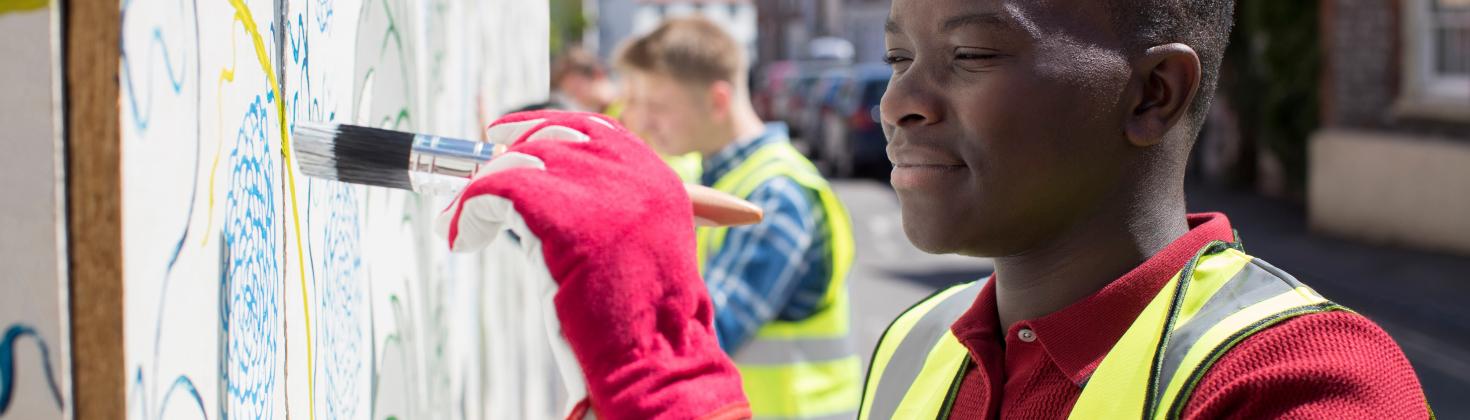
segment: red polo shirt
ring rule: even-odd
[[[1201,247],[1213,240],[1233,241],[1232,229],[1224,214],[1189,215],[1190,231],[1150,259],[1096,293],[1050,315],[1017,323],[1001,336],[992,281],[983,288],[973,306],[952,326],[952,331],[969,350],[974,363],[964,377],[951,414],[953,419],[1042,418],[1065,418],[1080,395],[1083,383],[1146,305]],[[1401,349],[1381,328],[1362,316],[1344,311],[1300,316],[1254,334],[1229,351],[1204,376],[1184,409],[1184,418],[1268,418],[1411,419],[1428,417],[1422,388]]]

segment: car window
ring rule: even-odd
[[[862,98],[862,103],[868,105],[874,105],[878,103],[886,90],[889,80],[887,79],[868,80],[864,86]]]

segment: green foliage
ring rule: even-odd
[[[554,54],[563,50],[566,46],[580,43],[584,32],[588,28],[589,22],[584,13],[581,0],[550,0],[549,4],[550,10],[550,51]]]
[[[1240,121],[1242,135],[1252,136],[1282,161],[1292,190],[1302,191],[1307,171],[1307,140],[1318,125],[1318,96],[1322,55],[1319,42],[1318,1],[1238,0],[1237,24],[1227,56],[1226,72],[1231,73],[1222,87],[1231,97]]]

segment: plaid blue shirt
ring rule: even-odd
[[[746,199],[764,209],[766,217],[760,224],[730,228],[723,247],[707,260],[705,280],[716,310],[715,327],[720,346],[728,353],[733,353],[752,338],[757,330],[772,320],[801,320],[813,314],[827,290],[832,269],[828,240],[829,229],[817,193],[802,186],[787,176],[773,178],[758,186]],[[741,164],[754,152],[765,145],[789,141],[786,125],[779,123],[768,123],[763,134],[756,138],[737,142],[705,160],[701,184],[710,186]]]

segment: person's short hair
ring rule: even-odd
[[[1190,122],[1197,128],[1203,121],[1213,99],[1223,58],[1234,22],[1235,0],[1109,0],[1109,6],[1116,30],[1122,36],[1131,51],[1167,43],[1180,43],[1191,46],[1199,56],[1202,68],[1200,88],[1188,114]]]
[[[565,77],[575,74],[591,78],[605,72],[597,56],[585,49],[578,46],[572,46],[565,49],[553,59],[551,66],[551,74],[550,81],[554,91]]]
[[[652,31],[625,44],[616,55],[613,65],[620,70],[665,75],[681,82],[693,85],[706,85],[723,80],[741,87],[747,64],[743,47],[730,35],[713,21],[700,17],[681,17],[667,20]]]

